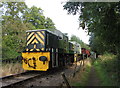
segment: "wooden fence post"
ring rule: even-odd
[[[61,74],[67,86],[67,88],[71,88],[71,87],[66,77],[64,72],[61,73]]]
[[[83,65],[84,67],[84,62],[85,56],[83,53]]]

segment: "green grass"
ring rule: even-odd
[[[113,85],[110,78],[107,73],[105,69],[101,67],[101,64],[100,63],[96,61],[94,65],[97,72],[98,78],[99,76],[100,82],[101,84],[99,85],[104,86],[113,86]]]
[[[114,71],[116,68],[116,63],[115,65],[116,58],[115,60],[115,55],[109,54],[107,53],[105,54],[99,58],[94,62],[94,66],[97,72],[97,74],[101,82],[100,81],[102,87],[103,86],[117,86],[116,79],[117,81],[116,77],[117,79],[116,75],[116,72]]]
[[[78,86],[82,88],[83,87],[87,85],[88,84],[86,84],[88,80],[88,76],[90,72],[91,68],[91,64],[90,66],[91,63],[93,67],[94,66],[95,69],[99,80],[100,80],[100,86],[119,86],[119,83],[117,81],[119,78],[117,75],[118,70],[117,72],[118,64],[117,66],[118,60],[117,61],[118,56],[116,59],[116,55],[111,54],[107,53],[105,53],[105,54],[101,56],[95,60],[96,59],[92,60],[93,61],[89,64],[88,62],[85,68],[85,71],[84,71],[77,73],[76,77],[72,79],[73,81],[71,82],[71,86]]]
[[[90,67],[88,66],[86,66],[86,69],[83,73],[81,79],[82,81],[77,82],[72,84],[74,86],[85,86],[88,80],[88,76],[90,71]]]
[[[82,87],[86,86],[86,84],[88,80],[88,78],[91,68],[90,62],[88,63],[87,64],[84,68],[86,70],[78,72],[75,77],[76,78],[71,79],[73,80],[71,84],[71,86],[79,86],[80,88],[84,88]]]

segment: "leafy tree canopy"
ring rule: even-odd
[[[0,4],[0,5],[3,15],[8,16],[12,16],[13,19],[20,18],[21,16],[21,14],[25,13],[25,8],[26,10],[27,6],[24,2],[3,2],[1,3]]]
[[[26,46],[26,39],[25,41],[26,34],[26,30],[44,29],[48,29],[55,30],[55,28],[54,24],[50,18],[46,18],[43,14],[43,10],[40,8],[38,8],[34,6],[30,8],[28,8],[24,2],[3,2],[5,3],[0,3],[0,8],[2,12],[2,19],[0,19],[0,20],[2,24],[2,54],[3,57],[1,58],[6,59],[11,58],[15,58],[19,55],[21,54],[17,52],[21,52],[23,51],[25,46]]]
[[[79,19],[80,25],[84,30],[85,26],[84,28],[85,24],[87,27],[87,29],[89,33],[89,35],[94,35],[93,39],[92,37],[91,39],[91,46],[93,46],[92,44],[97,44],[96,47],[99,47],[99,45],[105,46],[109,46],[109,48],[111,48],[113,50],[118,52],[119,51],[120,43],[120,35],[119,37],[120,30],[118,29],[120,26],[120,2],[113,2],[115,3],[111,2],[107,3],[101,2],[102,3],[94,2],[68,2],[62,7],[67,10],[69,14],[71,14],[76,15],[74,14],[78,13],[80,14]],[[104,50],[106,51],[109,49]],[[100,44],[97,43],[99,42]]]
[[[82,48],[86,48],[86,49],[90,50],[90,47],[81,40],[79,39],[80,38],[74,35],[72,35],[71,38],[70,42],[71,41],[75,41],[80,44]]]
[[[30,7],[32,8],[28,8],[23,16],[23,21],[26,22],[33,24],[33,26],[37,29],[55,29],[55,28],[54,24],[50,18],[45,18],[45,16],[43,14],[43,10],[40,8],[38,8],[34,6]]]

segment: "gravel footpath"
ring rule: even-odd
[[[94,67],[91,67],[91,70],[89,74],[87,86],[100,86],[100,81],[97,75],[96,71]]]

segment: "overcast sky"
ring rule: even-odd
[[[39,7],[44,11],[43,14],[47,17],[51,18],[52,20],[55,24],[56,28],[62,32],[63,33],[68,33],[69,37],[72,35],[76,35],[78,37],[84,42],[88,44],[89,42],[89,36],[87,36],[87,32],[86,34],[82,29],[79,29],[78,31],[79,23],[78,19],[79,15],[74,15],[76,16],[70,15],[68,15],[66,10],[63,10],[63,6],[65,2],[65,0],[25,0],[25,1],[28,6],[29,7],[33,6],[33,5],[37,7]]]

